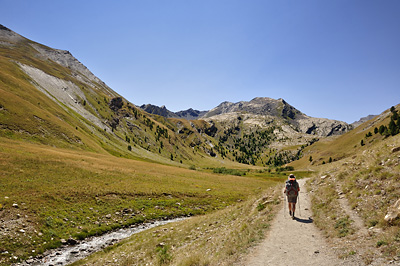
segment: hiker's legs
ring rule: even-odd
[[[294,213],[295,212],[296,204],[297,203],[291,203],[292,205],[292,212]]]

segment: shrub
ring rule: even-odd
[[[376,246],[379,247],[381,247],[383,245],[387,245],[388,243],[387,242],[383,240],[380,240],[378,241]]]
[[[168,264],[171,260],[172,259],[172,255],[168,253],[169,248],[167,245],[163,245],[159,244],[156,248],[156,250],[160,266],[161,265]]]
[[[213,171],[215,173],[217,173],[231,175],[242,176],[246,175],[246,173],[242,171],[235,169],[228,169],[224,167],[220,167],[222,168],[214,168]]]
[[[350,233],[352,233],[352,230],[350,226],[351,222],[351,220],[349,220],[349,217],[341,217],[336,223],[334,227],[338,232],[338,236],[340,237],[344,237],[348,235]]]
[[[259,203],[257,207],[257,210],[260,211],[264,210],[266,206],[264,205],[266,204]]]

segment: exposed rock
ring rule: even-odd
[[[225,102],[222,103],[208,112],[208,113],[203,116],[207,118],[217,115],[227,113],[241,112],[245,112],[250,113],[256,115],[270,115],[278,117],[288,118],[293,119],[302,114],[301,112],[285,102],[282,98],[277,100],[271,98],[265,97],[258,97],[248,102],[242,101],[237,103]]]
[[[0,24],[0,44],[5,45],[11,45],[20,41],[24,40],[25,38],[11,30],[4,26]]]
[[[399,217],[400,213],[400,199],[398,200],[397,200],[395,204],[390,207],[388,212],[384,218],[385,221],[390,222]]]
[[[109,105],[112,110],[117,111],[123,107],[123,101],[122,97],[116,97],[111,100]]]
[[[159,107],[155,105],[149,104],[144,105],[140,106],[141,109],[151,114],[159,115],[168,118],[178,118],[178,115],[168,110],[165,106]]]
[[[115,117],[114,117],[109,121],[107,123],[111,128],[116,129],[117,125],[118,126],[120,121],[119,118]]]
[[[378,115],[368,115],[368,116],[361,118],[360,119],[360,120],[353,122],[351,125],[355,128],[367,121],[368,121],[376,117]]]
[[[244,101],[236,103],[224,102],[204,115],[204,117],[207,121],[214,119],[221,121],[228,119],[240,117],[243,122],[251,121],[256,122],[257,126],[265,127],[274,122],[281,121],[279,124],[283,125],[288,124],[296,131],[312,135],[321,136],[329,136],[342,134],[352,129],[352,126],[340,121],[322,118],[315,118],[307,116],[292,106],[282,99],[277,100],[265,97],[265,98],[258,97],[248,102]]]
[[[68,243],[66,244],[72,245],[76,245],[78,243],[77,240],[73,239],[74,238],[69,238],[66,242]]]
[[[394,153],[400,151],[400,147],[397,147],[392,149],[392,153]]]
[[[195,110],[191,108],[190,109],[177,112],[173,112],[167,109],[164,105],[160,107],[155,105],[149,104],[144,104],[140,106],[141,109],[149,113],[159,115],[168,118],[181,118],[189,120],[193,120],[198,119],[204,116],[207,112],[208,111],[201,111]]]
[[[208,111],[203,111],[195,110],[191,108],[190,109],[181,111],[175,113],[178,117],[183,118],[189,120],[193,120],[198,119],[204,116]]]

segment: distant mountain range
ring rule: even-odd
[[[266,127],[273,122],[281,121],[282,124],[287,124],[292,126],[292,128],[302,133],[321,136],[328,136],[341,134],[352,129],[354,127],[344,122],[329,119],[309,117],[289,104],[284,99],[274,99],[266,97],[257,97],[250,101],[243,101],[235,103],[229,102],[224,102],[209,111],[201,111],[190,109],[174,113],[168,110],[165,106],[159,107],[151,104],[143,105],[139,108],[149,113],[159,115],[168,118],[182,118],[190,120],[203,119],[209,121],[228,121],[240,117],[249,124],[257,125],[261,127]]]
[[[193,120],[201,118],[209,111],[200,111],[192,109],[192,108],[185,110],[177,112],[173,112],[169,110],[164,106],[159,107],[159,106],[154,105],[150,104],[147,104],[140,106],[141,109],[149,113],[159,115],[168,118],[181,118],[189,120]]]
[[[368,116],[360,118],[359,120],[352,123],[351,125],[355,128],[367,121],[374,119],[374,118],[378,116],[376,115],[368,115]]]
[[[65,146],[104,152],[123,157],[139,157],[161,162],[190,164],[198,159],[214,160],[216,157],[246,164],[278,166],[299,158],[303,148],[321,138],[342,134],[352,129],[352,125],[336,120],[309,117],[282,99],[276,99],[261,97],[235,103],[225,101],[209,111],[201,111],[190,109],[174,113],[164,106],[160,107],[149,104],[138,107],[125,99],[107,85],[67,51],[52,48],[27,39],[4,26],[0,26],[0,78],[2,82],[0,102],[0,136],[12,136],[17,139],[29,139],[56,146]]]

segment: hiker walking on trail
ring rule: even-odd
[[[291,219],[295,219],[295,209],[299,192],[300,190],[298,182],[296,181],[296,177],[292,174],[290,174],[285,184],[285,188],[284,193],[286,194],[288,203],[289,211],[289,215],[293,218]]]

